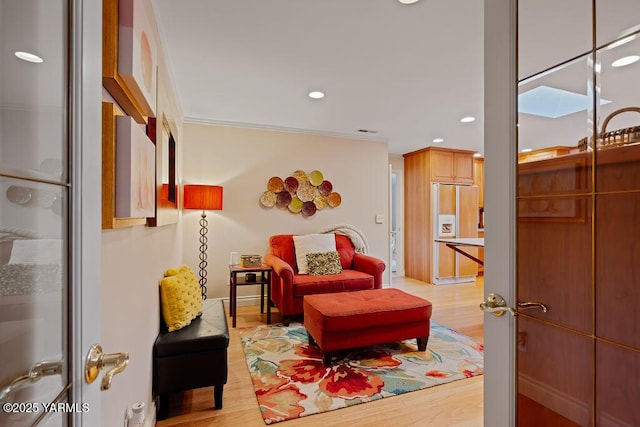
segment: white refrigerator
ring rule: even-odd
[[[433,183],[432,188],[432,219],[434,239],[443,238],[469,238],[478,236],[478,186]],[[475,281],[478,271],[477,263],[448,247],[443,243],[433,241],[431,243],[432,248],[433,264],[431,282],[436,285],[452,284],[466,282]],[[467,251],[477,257],[477,249]]]

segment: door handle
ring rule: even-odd
[[[8,395],[18,388],[28,382],[33,383],[37,381],[41,378],[47,376],[59,374],[62,372],[62,361],[43,361],[37,363],[25,374],[16,378],[8,385],[0,389],[0,402],[3,402]]]
[[[101,384],[101,390],[107,390],[110,388],[113,376],[125,370],[128,365],[129,360],[129,356],[128,352],[104,354],[101,345],[95,344],[90,349],[85,364],[85,381],[90,384],[97,378],[100,371],[105,367],[112,366],[103,377]]]
[[[517,302],[517,307],[521,309],[527,309],[539,307],[541,310],[546,313],[548,309],[546,305],[540,302]]]
[[[490,293],[484,302],[480,303],[480,308],[482,311],[490,313],[497,317],[501,316],[508,312],[513,316],[515,316],[518,314],[514,308],[507,306],[506,302],[502,296],[494,293]]]

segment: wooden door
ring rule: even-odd
[[[455,237],[462,238],[478,237],[477,228],[477,195],[478,191],[476,186],[458,186],[458,229]],[[456,253],[457,276],[476,276],[478,271],[478,264],[471,259],[463,255]],[[466,247],[464,251],[477,258],[477,248],[470,247]]]
[[[443,243],[438,243],[438,265],[434,266],[438,272],[437,277],[441,279],[456,277],[456,253]],[[435,220],[437,224],[439,215],[456,215],[456,186],[452,185],[438,185],[438,211]],[[435,233],[435,237],[440,237],[440,229]]]

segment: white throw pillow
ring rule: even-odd
[[[295,251],[297,265],[299,274],[308,274],[307,255],[309,253],[319,253],[336,251],[335,234],[308,234],[310,235],[293,236]]]

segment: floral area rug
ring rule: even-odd
[[[292,324],[287,327],[280,325],[264,325],[239,331],[257,399],[265,423],[269,424],[355,405],[451,382],[483,374],[483,345],[431,320],[431,329],[426,352],[418,352],[415,339],[401,342],[342,351],[330,367],[324,367],[322,360],[322,354],[315,345],[309,345],[306,330],[302,324]]]

